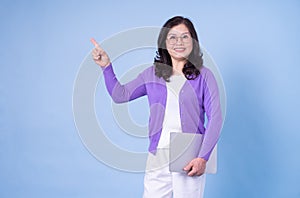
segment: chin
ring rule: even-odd
[[[173,51],[169,51],[172,53],[169,53],[172,58],[178,60],[186,60],[189,56],[190,52],[189,54],[188,51],[180,52],[176,52],[175,50],[171,50]]]
[[[178,60],[186,60],[188,57],[188,55],[184,54],[175,54],[171,55],[172,58]]]

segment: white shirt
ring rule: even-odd
[[[170,132],[182,132],[180,116],[179,101],[179,92],[186,81],[186,79],[184,75],[172,75],[170,78],[170,82],[166,82],[167,92],[167,96],[165,112],[162,131],[159,142],[157,148],[169,148],[170,136]]]

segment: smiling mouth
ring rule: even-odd
[[[174,48],[174,51],[177,52],[181,52],[185,51],[185,48]]]

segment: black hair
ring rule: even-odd
[[[178,25],[183,24],[187,27],[192,38],[193,42],[193,48],[190,54],[187,58],[187,62],[184,66],[182,71],[188,80],[193,80],[199,76],[201,67],[203,66],[203,55],[200,49],[198,38],[196,31],[192,22],[187,18],[180,16],[175,16],[167,21],[163,26],[160,32],[158,39],[158,49],[156,53],[156,57],[154,59],[155,71],[155,75],[162,78],[168,82],[170,77],[173,73],[172,62],[170,55],[166,47],[166,42],[167,36],[171,28]]]

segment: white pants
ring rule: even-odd
[[[169,149],[158,149],[156,155],[149,153],[148,157],[146,170],[144,180],[144,193],[143,198],[203,198],[206,176],[205,174],[201,176],[197,176],[191,177],[186,174],[181,173],[169,172]]]

